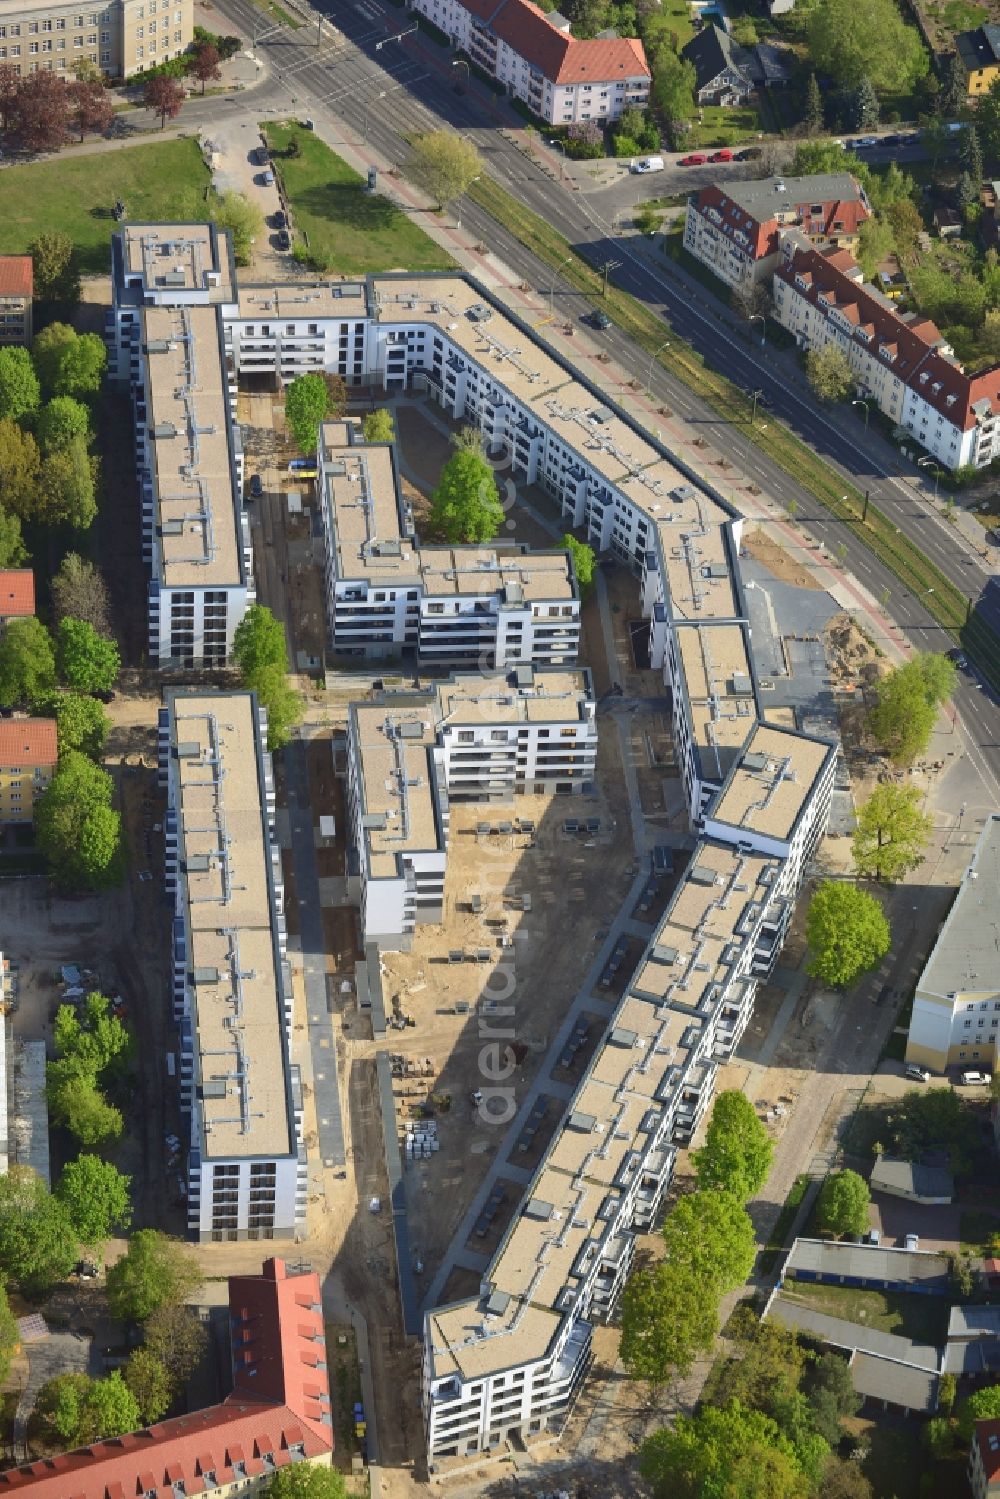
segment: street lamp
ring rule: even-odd
[[[851,401],[852,406],[863,406],[865,413],[865,430],[868,431],[869,421],[869,402],[863,399],[859,398]]]
[[[754,321],[760,321],[762,325],[762,329],[760,341],[761,347],[765,346],[766,336],[766,317],[762,314],[751,314],[748,320],[752,328]]]
[[[469,63],[464,59],[457,59],[452,61],[451,66],[453,67],[463,67],[466,69],[467,79],[467,84],[471,83],[471,71]]]
[[[750,424],[751,431],[755,424],[756,407],[758,400],[764,393],[762,388],[755,388],[752,392],[752,408]]]
[[[562,153],[560,159],[560,170],[561,180],[565,180],[567,175],[566,164],[568,155],[564,141],[557,138],[550,138],[548,143],[551,147],[558,148]]]
[[[573,259],[573,255],[568,255],[557,267],[553,275],[553,279],[550,285],[549,295],[550,313],[551,317],[553,314],[553,302],[555,285],[560,270]]]
[[[938,498],[939,482],[942,470],[935,462],[933,458],[929,456],[916,460],[917,467],[925,467],[933,464],[935,476],[934,497],[935,503]]]
[[[647,371],[646,392],[648,397],[651,393],[651,382],[653,363],[661,352],[670,347],[670,340],[665,341],[651,354]]]
[[[461,220],[460,215],[461,211],[460,200],[459,205],[456,211],[456,229],[461,229]],[[478,174],[471,179],[467,185],[467,189],[475,182],[480,180],[480,174]]]

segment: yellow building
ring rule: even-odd
[[[978,98],[988,92],[993,82],[1000,78],[1000,26],[987,24],[973,30],[957,34],[955,39],[957,53],[966,75],[966,87],[970,99]]]
[[[13,718],[0,721],[0,824],[32,822],[34,801],[49,784],[57,762],[57,733],[55,719],[27,718]]]
[[[0,63],[10,64],[21,76],[40,71],[54,71],[71,77],[78,63],[88,60],[111,77],[126,76],[183,54],[193,35],[193,0],[107,0],[97,8],[81,12],[77,4],[34,3],[30,0],[0,0]]]

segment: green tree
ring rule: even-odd
[[[97,1147],[121,1136],[124,1126],[123,1117],[119,1109],[109,1103],[99,1088],[93,1072],[76,1058],[63,1058],[47,1064],[47,1100],[51,1121],[69,1130],[83,1146]]]
[[[935,1417],[927,1422],[922,1433],[923,1444],[929,1456],[935,1461],[949,1458],[953,1454],[955,1443],[954,1433],[950,1421],[943,1417]]]
[[[873,281],[881,264],[892,252],[894,245],[894,236],[891,224],[886,217],[874,216],[862,223],[859,238],[858,259],[867,280]]]
[[[473,181],[484,173],[484,164],[477,148],[469,138],[449,130],[441,130],[418,135],[412,142],[411,155],[406,169],[407,174],[432,201],[438,209],[442,209],[465,193]]]
[[[759,40],[756,27],[752,17],[748,15],[741,15],[736,18],[732,24],[731,35],[738,45],[746,47],[755,47]]]
[[[17,1320],[10,1308],[6,1290],[0,1284],[0,1383],[6,1381],[12,1360],[20,1339]]]
[[[637,231],[646,236],[655,235],[661,227],[663,216],[650,202],[638,206],[634,214],[633,222]]]
[[[50,635],[38,618],[29,617],[11,621],[0,637],[0,706],[34,706],[43,704],[50,696],[56,681],[55,656]]]
[[[121,879],[120,816],[111,808],[112,781],[110,776],[79,752],[71,751],[61,759],[49,786],[42,794],[35,806],[36,841],[47,861],[51,878],[62,889],[104,889]]]
[[[47,455],[54,451],[67,447],[75,437],[82,438],[87,445],[91,438],[90,414],[86,405],[70,396],[56,396],[39,410],[35,423],[36,438],[43,453]]]
[[[40,474],[40,456],[34,435],[22,431],[18,424],[8,419],[0,419],[0,497],[6,514],[24,520],[32,516],[37,503]],[[16,537],[20,541],[19,528]]]
[[[898,764],[907,764],[926,749],[935,723],[938,707],[951,696],[956,678],[956,669],[946,656],[926,652],[918,654],[880,679],[876,688],[876,702],[867,715],[867,727],[875,742]]]
[[[917,30],[906,23],[894,0],[827,0],[809,12],[806,23],[808,54],[817,71],[829,74],[836,83],[851,89],[867,76],[878,91],[898,91],[908,88],[927,72],[929,63]]]
[[[208,1332],[204,1325],[189,1307],[181,1304],[167,1304],[152,1312],[144,1326],[145,1348],[166,1368],[173,1390],[180,1391],[200,1362],[205,1358],[208,1348]]]
[[[630,1378],[644,1380],[657,1387],[689,1373],[698,1354],[711,1349],[717,1331],[718,1319],[718,1297],[713,1286],[694,1275],[684,1266],[672,1266],[665,1261],[633,1273],[625,1286],[622,1302],[620,1357]]]
[[[124,1371],[125,1382],[137,1404],[142,1421],[148,1425],[160,1420],[167,1412],[172,1402],[174,1392],[170,1376],[163,1363],[147,1347],[140,1347],[131,1354]]]
[[[798,1390],[806,1365],[806,1353],[794,1330],[772,1320],[761,1321],[745,1302],[734,1311],[726,1327],[726,1340],[734,1352],[722,1366],[713,1389],[713,1403],[723,1407],[736,1398],[745,1407],[761,1410],[773,1416],[779,1403]]]
[[[759,1412],[746,1409],[734,1400],[725,1409],[706,1404],[696,1417],[679,1416],[672,1428],[661,1430],[645,1441],[639,1451],[639,1469],[656,1499],[773,1499],[804,1499],[810,1490],[789,1443],[773,1419]]]
[[[808,1494],[818,1493],[826,1461],[830,1455],[831,1445],[815,1428],[812,1409],[805,1395],[801,1391],[780,1395],[773,1403],[773,1417],[781,1433],[791,1445],[798,1467],[806,1479]]]
[[[849,883],[825,880],[818,888],[810,901],[806,921],[806,933],[811,955],[807,970],[810,976],[831,987],[846,988],[863,972],[876,968],[889,949],[891,937],[890,927],[880,904],[874,896]]]
[[[810,72],[806,86],[803,111],[802,124],[804,130],[807,135],[816,135],[822,132],[825,122],[822,98],[815,72]]]
[[[65,1373],[54,1377],[45,1383],[39,1391],[35,1404],[35,1411],[42,1421],[44,1428],[64,1446],[69,1447],[75,1446],[82,1439],[83,1407],[92,1382],[89,1376],[84,1373]]]
[[[954,1406],[957,1394],[957,1379],[955,1375],[950,1373],[940,1375],[938,1386],[938,1401],[937,1408],[944,1415],[950,1414]]]
[[[45,1427],[66,1446],[73,1447],[121,1435],[136,1428],[139,1424],[140,1412],[134,1397],[123,1380],[119,1370],[106,1378],[94,1381],[84,1373],[70,1373],[57,1376],[46,1383],[39,1392],[35,1407]]]
[[[740,1090],[726,1090],[716,1096],[706,1133],[705,1145],[692,1155],[700,1189],[729,1193],[742,1203],[758,1194],[766,1179],[770,1168],[774,1146],[751,1103]]]
[[[960,140],[959,159],[962,167],[972,180],[977,196],[984,177],[983,154],[977,130],[974,125],[968,125],[962,133]]]
[[[11,514],[0,505],[0,568],[16,568],[26,560],[27,553],[23,544],[20,521],[16,515]]]
[[[86,996],[79,1010],[71,1003],[58,1006],[54,1025],[53,1038],[57,1056],[76,1059],[88,1067],[97,1076],[112,1068],[121,1073],[131,1061],[133,1054],[133,1043],[128,1029],[111,1010],[111,1001],[103,993],[93,992]]]
[[[921,793],[917,788],[885,783],[877,787],[858,813],[852,848],[855,865],[860,876],[894,884],[921,863],[933,828],[933,820],[920,811]]]
[[[391,443],[395,441],[395,425],[392,412],[383,408],[365,414],[362,420],[362,432],[365,443]]]
[[[34,295],[39,301],[62,304],[66,312],[70,311],[79,303],[81,294],[81,281],[72,238],[62,231],[53,231],[39,235],[30,245],[28,251],[32,258]]]
[[[1000,1419],[1000,1385],[994,1384],[977,1390],[966,1398],[958,1408],[957,1425],[957,1433],[960,1444],[965,1448],[971,1440],[975,1422],[981,1419]]]
[[[126,1255],[108,1268],[106,1277],[108,1301],[113,1315],[123,1321],[143,1322],[161,1307],[179,1303],[201,1283],[202,1276],[192,1252],[184,1245],[155,1230],[140,1230],[130,1239]]]
[[[945,119],[953,119],[965,104],[967,93],[966,77],[962,64],[957,52],[952,52],[945,58],[942,69],[940,88],[938,96],[938,110]]]
[[[103,339],[96,333],[85,333],[77,336],[65,348],[58,362],[58,372],[52,387],[54,395],[76,397],[96,394],[100,387],[107,360],[107,351]]]
[[[246,682],[251,685],[268,668],[277,668],[284,673],[287,669],[287,650],[283,625],[266,606],[255,604],[249,607],[235,631],[232,653],[234,662]]]
[[[345,1499],[346,1490],[344,1477],[335,1469],[302,1464],[296,1464],[282,1469],[272,1477],[265,1491],[269,1499]]]
[[[442,469],[439,485],[432,496],[429,519],[434,530],[447,542],[484,542],[494,539],[502,526],[504,515],[492,468],[481,455],[469,451],[457,450]]]
[[[855,378],[848,358],[836,344],[828,344],[818,349],[810,349],[806,355],[806,371],[808,381],[813,391],[821,401],[834,403],[844,400],[855,386]]]
[[[263,213],[257,204],[235,191],[224,192],[213,212],[213,218],[219,227],[229,231],[232,237],[234,257],[238,266],[250,266],[255,240],[263,233],[265,225]]]
[[[852,1459],[844,1459],[832,1454],[827,1460],[823,1475],[821,1487],[817,1490],[823,1499],[873,1499],[873,1492],[871,1484],[865,1475],[859,1462]]]
[[[66,1207],[51,1195],[44,1182],[30,1168],[12,1165],[0,1179],[0,1274],[6,1284],[16,1284],[29,1299],[40,1296],[69,1274],[77,1259],[78,1244]]]
[[[870,130],[879,123],[880,110],[878,97],[869,77],[863,76],[858,82],[852,93],[851,100],[851,128],[857,130]]]
[[[78,750],[95,761],[100,758],[111,723],[102,704],[95,698],[73,692],[59,693],[54,707],[58,740],[58,751],[61,757],[71,750]]]
[[[581,542],[570,533],[564,533],[560,544],[569,552],[574,572],[581,596],[586,596],[593,586],[596,564],[596,556],[593,548],[586,543]]]
[[[253,683],[253,687],[267,716],[267,745],[269,752],[281,749],[288,743],[294,728],[301,720],[304,710],[304,701],[301,694],[294,688],[285,672],[273,667],[260,672]]]
[[[78,1237],[85,1245],[96,1245],[128,1227],[131,1221],[130,1185],[131,1178],[122,1174],[110,1163],[93,1154],[83,1153],[64,1167],[55,1194],[66,1209]]]
[[[285,394],[285,420],[296,444],[303,453],[312,454],[316,451],[319,429],[328,411],[328,390],[322,376],[317,374],[307,374],[297,377],[288,387]]]
[[[827,1352],[818,1357],[814,1363],[809,1383],[808,1400],[811,1408],[813,1424],[820,1435],[833,1447],[837,1446],[843,1434],[841,1422],[846,1417],[853,1416],[861,1408],[862,1400],[855,1391],[849,1366],[844,1358],[837,1353]]]
[[[66,685],[77,692],[93,694],[110,692],[117,680],[121,665],[118,648],[114,641],[102,636],[87,622],[66,617],[61,620],[56,630],[56,654],[58,671]]]
[[[35,340],[30,352],[43,390],[50,396],[56,395],[63,355],[76,341],[76,330],[67,323],[49,323],[48,327],[35,334]]]
[[[821,1230],[836,1235],[860,1235],[867,1231],[869,1219],[870,1191],[864,1179],[852,1170],[842,1170],[828,1174],[821,1188],[816,1205],[816,1223]]]
[[[93,1381],[85,1403],[85,1418],[88,1424],[85,1441],[118,1436],[136,1429],[140,1422],[140,1412],[137,1401],[125,1382],[119,1369],[105,1378]]]
[[[756,1258],[756,1240],[752,1222],[739,1200],[722,1191],[702,1190],[683,1196],[667,1216],[662,1230],[671,1270],[686,1269],[692,1278],[713,1286],[718,1297],[746,1282]]]
[[[38,407],[41,399],[39,382],[28,349],[18,346],[0,347],[0,417],[17,420],[35,411]]]
[[[671,127],[691,119],[695,111],[694,93],[697,79],[696,70],[693,63],[681,57],[668,45],[662,45],[653,54],[652,71],[651,103]]]
[[[99,569],[91,562],[70,551],[65,557],[51,581],[51,595],[55,624],[68,617],[88,623],[102,636],[112,637],[110,602],[108,591]]]
[[[89,528],[97,514],[96,477],[96,460],[88,453],[85,439],[79,435],[69,439],[65,446],[50,452],[42,461],[35,518],[50,525],[68,525],[82,531]]]
[[[973,178],[968,171],[963,171],[958,178],[955,190],[956,199],[959,212],[964,216],[979,200],[979,188]]]

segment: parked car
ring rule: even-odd
[[[962,1072],[960,1080],[963,1085],[968,1086],[988,1086],[991,1082],[991,1074],[977,1070],[967,1070]]]
[[[303,128],[310,131],[315,131],[315,125],[313,119],[309,118],[305,118],[301,122]]]
[[[723,148],[710,155],[709,160],[712,163],[725,163],[734,161],[734,152],[728,148]]]
[[[905,1237],[904,1245],[905,1249],[914,1251],[919,1250],[919,1236],[914,1233],[908,1233]]]
[[[590,322],[593,327],[598,330],[603,331],[610,327],[612,321],[606,312],[600,309],[595,309],[590,316]]]
[[[693,153],[681,159],[679,164],[683,166],[693,166],[706,164],[708,157],[702,153]]]
[[[968,660],[964,651],[957,647],[950,649],[947,653],[948,657],[959,670],[964,670],[968,664]]]
[[[905,1077],[910,1080],[926,1083],[930,1080],[931,1075],[929,1071],[915,1064],[908,1064],[905,1069]]]
[[[258,165],[265,166],[269,161],[269,152],[267,146],[259,146],[251,153],[251,157],[254,163]]]
[[[631,171],[636,174],[644,174],[661,171],[665,168],[663,156],[655,155],[637,160],[631,167]]]
[[[250,477],[249,486],[249,496],[254,499],[259,499],[263,494],[263,487],[260,473],[255,473]]]
[[[277,229],[282,229],[287,227],[287,217],[283,210],[279,209],[272,217],[273,226]]]
[[[858,139],[856,143],[857,149],[869,149],[878,147],[880,143],[878,137],[872,136],[867,136]]]
[[[291,247],[291,238],[286,228],[279,231],[276,239],[277,247],[280,251],[288,251]]]
[[[750,161],[760,159],[763,153],[760,147],[751,146],[740,151],[734,155],[733,160],[739,162]]]

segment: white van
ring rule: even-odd
[[[632,164],[631,171],[636,174],[642,174],[654,172],[658,172],[664,170],[664,160],[662,156],[650,156],[645,158],[640,159]]]

